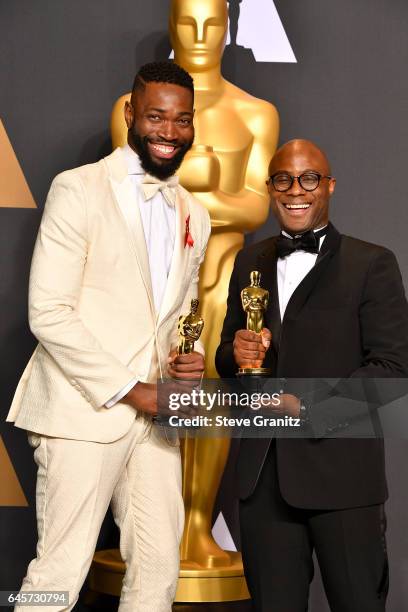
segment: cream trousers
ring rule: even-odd
[[[120,530],[120,551],[126,567],[119,607],[119,612],[170,612],[176,589],[179,569],[179,546],[183,530],[184,512],[181,490],[181,468],[179,446],[170,446],[148,419],[139,415],[126,435],[111,443],[98,443],[49,437],[30,433],[29,442],[34,448],[34,458],[38,467],[36,497],[38,532],[37,557],[30,562],[21,590],[47,591],[54,590],[69,591],[69,607],[35,607],[36,612],[49,612],[72,609],[90,567],[102,522],[111,501],[114,519]],[[33,608],[21,605],[16,607],[17,612],[32,612]]]

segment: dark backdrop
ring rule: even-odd
[[[1,317],[0,321],[1,407],[0,431],[30,506],[24,508],[0,507],[0,589],[18,589],[27,564],[34,554],[35,540],[34,503],[35,469],[24,434],[3,422],[19,376],[35,344],[26,324],[27,280],[32,249],[45,198],[52,176],[65,169],[95,160],[110,151],[109,122],[111,107],[118,96],[129,90],[135,71],[144,62],[168,57],[170,49],[167,34],[168,0],[36,0],[0,0],[0,115],[39,209],[0,208],[1,255],[0,264]],[[241,63],[239,51],[230,49],[224,63],[224,75],[241,87],[276,104],[281,116],[281,142],[293,137],[311,138],[328,152],[338,184],[332,204],[332,219],[341,231],[388,246],[396,252],[406,284],[408,280],[407,207],[406,190],[408,81],[405,74],[408,63],[408,6],[405,0],[274,0],[298,62],[297,64]],[[388,469],[391,497],[388,503],[390,560],[392,573],[389,612],[400,612],[408,606],[408,541],[405,518],[408,512],[406,441],[394,439],[387,442]],[[100,542],[101,547],[115,543],[116,534],[107,520]],[[320,589],[313,589],[313,612],[326,611]],[[266,225],[247,241],[254,241],[276,230],[271,218]],[[222,508],[234,535],[236,527],[233,509]],[[225,494],[219,503],[225,505]]]

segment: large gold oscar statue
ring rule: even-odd
[[[195,90],[195,144],[184,160],[179,172],[181,182],[208,210],[211,216],[212,232],[200,278],[200,299],[202,316],[206,323],[202,336],[206,351],[206,377],[217,377],[214,359],[225,314],[229,280],[236,254],[244,243],[244,233],[256,230],[267,219],[269,203],[265,182],[268,164],[276,149],[279,130],[279,118],[276,108],[268,102],[254,97],[225,80],[221,74],[221,62],[227,34],[228,12],[226,0],[172,0],[170,12],[170,38],[175,54],[175,61],[193,75]],[[211,537],[211,522],[215,499],[229,450],[229,440],[221,439],[200,440],[187,439],[183,451],[183,491],[186,509],[186,524],[181,550],[181,576],[176,601],[217,601],[238,599],[247,597],[240,554],[223,551]],[[129,93],[118,99],[114,106],[111,119],[112,147],[122,146],[127,140],[127,130],[123,113],[124,103],[131,98]]]

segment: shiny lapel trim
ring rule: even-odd
[[[155,312],[150,273],[150,268],[142,222],[139,209],[135,200],[135,196],[134,187],[128,175],[126,166],[123,160],[120,150],[116,149],[113,154],[105,159],[109,169],[109,180],[111,185],[115,203],[118,207],[124,222],[140,271],[148,296],[152,312],[155,319]]]
[[[265,318],[266,327],[272,332],[272,344],[276,350],[278,349],[280,334],[281,322],[277,278],[277,259],[275,245],[275,239],[273,239],[273,243],[263,252],[258,256],[257,263],[258,269],[261,273],[261,287],[269,291],[269,300]]]
[[[176,225],[175,244],[169,273],[160,311],[158,317],[158,324],[160,324],[169,313],[176,300],[181,285],[185,276],[187,264],[192,247],[184,246],[186,225],[186,220],[190,213],[188,203],[178,187],[177,192],[175,208],[176,212]],[[190,219],[190,227],[192,225]]]
[[[326,269],[332,257],[338,249],[340,245],[341,239],[340,235],[333,225],[329,224],[329,229],[317,259],[315,265],[305,277],[293,293],[285,310],[284,321],[290,318],[294,319],[306,302],[309,296],[322,274]]]

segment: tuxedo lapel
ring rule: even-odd
[[[176,229],[174,249],[168,278],[158,318],[158,324],[160,324],[170,311],[180,290],[180,286],[184,280],[189,256],[192,249],[189,245],[185,246],[186,221],[190,214],[188,204],[180,189],[176,188],[176,201],[175,205],[176,213]]]
[[[261,287],[269,291],[269,298],[268,307],[265,316],[265,326],[272,332],[272,344],[276,350],[278,349],[280,334],[281,323],[277,279],[277,258],[275,245],[276,239],[271,239],[274,241],[258,256],[257,263],[257,267],[261,275]]]
[[[114,200],[119,209],[131,243],[147,293],[153,313],[155,312],[154,305],[149,262],[142,222],[139,209],[135,200],[135,196],[134,187],[128,175],[127,168],[119,149],[116,149],[112,155],[108,156],[105,160],[109,169],[109,179],[113,194]]]
[[[332,257],[338,249],[340,245],[341,239],[340,235],[333,225],[329,224],[328,232],[314,266],[301,282],[292,295],[285,310],[284,320],[291,318],[296,318],[298,314],[310,295],[322,274],[326,269],[329,264]]]
[[[333,225],[329,221],[326,237],[323,243],[317,258],[317,262],[324,257],[326,253],[330,253],[332,257],[332,255],[337,251],[340,246],[341,240],[341,235]]]

